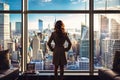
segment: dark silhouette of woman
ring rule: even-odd
[[[63,22],[60,20],[59,20],[55,23],[54,32],[53,31],[48,41],[48,43],[47,43],[51,51],[53,51],[53,58],[54,70],[55,80],[57,80],[58,75],[58,71],[57,73],[59,65],[60,67],[60,80],[63,80],[64,69],[64,65],[68,64],[67,63],[66,56],[65,57],[65,52],[69,50],[71,47],[71,42],[68,36],[67,35],[66,31],[65,33],[65,28],[63,27],[65,27]],[[50,43],[52,43],[53,40],[55,44],[55,46],[54,46]],[[67,47],[65,44],[64,44],[67,40],[68,45]]]

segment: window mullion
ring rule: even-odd
[[[90,56],[89,54],[90,60],[90,75],[93,75],[94,71],[94,59],[93,61],[94,57],[94,36],[93,23],[93,18],[94,20],[93,15],[94,17],[93,13],[94,1],[95,0],[90,0],[89,7],[89,12],[90,10],[89,15],[89,27],[90,25],[89,34],[89,38],[90,42],[89,49],[90,54],[89,52]]]
[[[27,42],[28,38],[27,35],[28,37],[27,29],[28,31],[28,27],[27,24],[28,26],[27,15],[27,0],[24,0],[23,3],[23,62],[22,60],[23,65],[22,68],[23,66],[23,71],[27,70],[26,69],[27,59],[27,46],[28,44],[27,45],[28,41]]]

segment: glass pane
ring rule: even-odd
[[[113,59],[115,51],[120,50],[120,20],[119,18],[120,14],[95,14],[94,17],[95,20],[94,25],[94,35],[95,33],[94,38],[95,47],[94,50],[95,55],[94,58],[94,68],[97,69],[103,67],[111,69],[112,67]]]
[[[28,4],[29,4],[28,9],[31,10],[88,10],[89,8],[89,0],[27,0],[29,1]]]
[[[47,42],[51,34],[54,30],[54,23],[58,20],[62,20],[64,22],[65,26],[65,28],[72,43],[72,48],[67,52],[66,53],[67,65],[64,66],[65,70],[89,70],[89,41],[88,37],[89,33],[88,34],[89,28],[89,15],[87,14],[29,14],[29,16],[28,21],[29,19],[28,26],[29,37],[28,39],[29,43],[28,50],[28,56],[29,54],[27,61],[29,63],[35,63],[35,66],[36,70],[53,70],[54,67],[52,63],[53,54],[50,50],[47,45]],[[34,47],[35,46],[38,45],[38,50]],[[35,39],[39,40],[37,41],[39,42],[35,43]],[[37,35],[37,38],[35,38],[35,35]],[[34,51],[36,50],[36,52]],[[66,44],[65,45],[66,47]]]
[[[94,0],[94,9],[97,10],[120,10],[120,0]]]
[[[11,68],[16,67],[20,69],[21,57],[21,15],[19,14],[0,14],[0,49],[3,50],[9,49],[9,55],[10,53],[9,59],[10,57],[10,64],[11,62],[10,66]]]
[[[0,0],[0,10],[21,10],[21,7],[22,3],[21,5],[22,1],[23,0]]]

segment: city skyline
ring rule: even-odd
[[[90,16],[87,15],[87,23],[85,24],[85,14],[66,14],[65,16],[63,15],[54,14],[48,15],[49,14],[45,15],[46,14],[43,15],[39,14],[41,15],[37,14],[31,14],[30,16],[29,14],[28,21],[28,30],[34,30],[32,29],[36,30],[40,30],[38,29],[39,27],[39,22],[38,22],[40,18],[43,22],[43,29],[45,29],[49,27],[50,29],[54,27],[55,20],[62,20],[64,22],[65,26],[65,28],[68,28],[73,29],[74,28],[79,29],[80,28],[82,24],[87,25],[88,27],[89,23],[89,19],[88,18]],[[20,15],[15,15],[19,17],[16,21],[14,18],[11,22],[12,28],[12,30],[15,30],[15,23],[17,22],[21,22],[20,17]],[[57,17],[54,15],[59,15]],[[34,19],[33,17],[34,15]],[[11,16],[10,17],[11,19]],[[77,21],[74,21],[75,20]]]
[[[28,27],[29,29],[33,29],[34,28],[35,30],[35,26],[37,30],[38,28],[38,21],[40,18],[43,22],[43,28],[45,28],[43,29],[48,28],[48,24],[50,28],[53,28],[54,26],[55,21],[60,20],[62,20],[64,23],[66,28],[77,28],[75,29],[80,28],[81,24],[85,24],[85,14],[43,14],[45,15],[39,14],[30,14],[28,18]],[[87,24],[85,25],[88,25],[88,19],[89,21],[88,17],[89,17],[86,13],[87,17]]]

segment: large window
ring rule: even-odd
[[[69,34],[69,38],[71,39],[72,43],[72,48],[66,54],[68,63],[64,66],[66,71],[82,72],[82,71],[93,73],[100,68],[104,67],[108,68],[112,68],[112,66],[110,65],[113,61],[114,53],[116,50],[120,50],[119,48],[120,32],[120,21],[119,17],[120,11],[120,0],[0,0],[0,45],[2,45],[4,50],[5,49],[9,48],[10,50],[11,57],[12,67],[22,67],[20,68],[22,71],[26,70],[26,64],[29,63],[35,63],[36,70],[40,70],[44,71],[49,70],[53,71],[52,58],[52,53],[48,48],[46,44],[50,35],[53,30],[55,21],[59,20],[63,20],[64,21],[66,30]],[[33,47],[34,43],[35,34],[36,35],[39,42],[38,43],[39,50],[36,53]]]
[[[94,22],[94,39],[95,45],[94,43],[95,48],[94,46],[95,55],[94,58],[95,56],[95,61],[94,66],[95,64],[94,68],[103,67],[109,68],[112,69],[112,65],[111,64],[113,63],[113,59],[115,52],[115,51],[120,50],[120,34],[119,36],[120,32],[120,20],[119,18],[120,14],[95,14],[94,17],[95,21]]]
[[[53,67],[52,60],[53,54],[49,49],[47,45],[47,42],[51,34],[54,29],[54,23],[58,20],[62,20],[64,22],[66,31],[69,35],[69,37],[72,43],[72,47],[67,53],[66,51],[67,62],[68,62],[66,66],[65,65],[65,70],[89,70],[89,18],[88,14],[29,14],[28,21],[28,31],[29,35],[28,37],[29,41],[28,48],[29,48],[28,55],[28,63],[35,63],[36,65],[36,70],[53,70],[54,66]],[[37,50],[37,46],[36,48],[37,44],[38,45],[38,49]],[[35,42],[38,40],[40,42]],[[36,36],[37,34],[37,38]],[[67,45],[66,43],[65,45]]]
[[[21,8],[22,4],[21,6],[22,1],[20,0],[0,0],[0,46],[2,47],[1,50],[4,50],[9,49],[10,61],[11,65],[10,63],[10,68],[16,67],[17,69],[18,67],[21,72],[21,66],[22,50],[22,41],[21,41],[22,36],[21,32],[22,34],[22,17],[21,13],[18,13],[21,11],[22,7]],[[6,12],[7,11],[9,12]]]
[[[21,47],[22,49],[21,42],[21,24],[22,26],[21,21],[21,15],[19,14],[0,14],[0,44],[2,47],[1,51],[2,50],[4,50],[9,49],[9,50],[11,65],[10,67],[13,68],[11,67],[16,67],[21,69],[21,53],[22,55]]]

